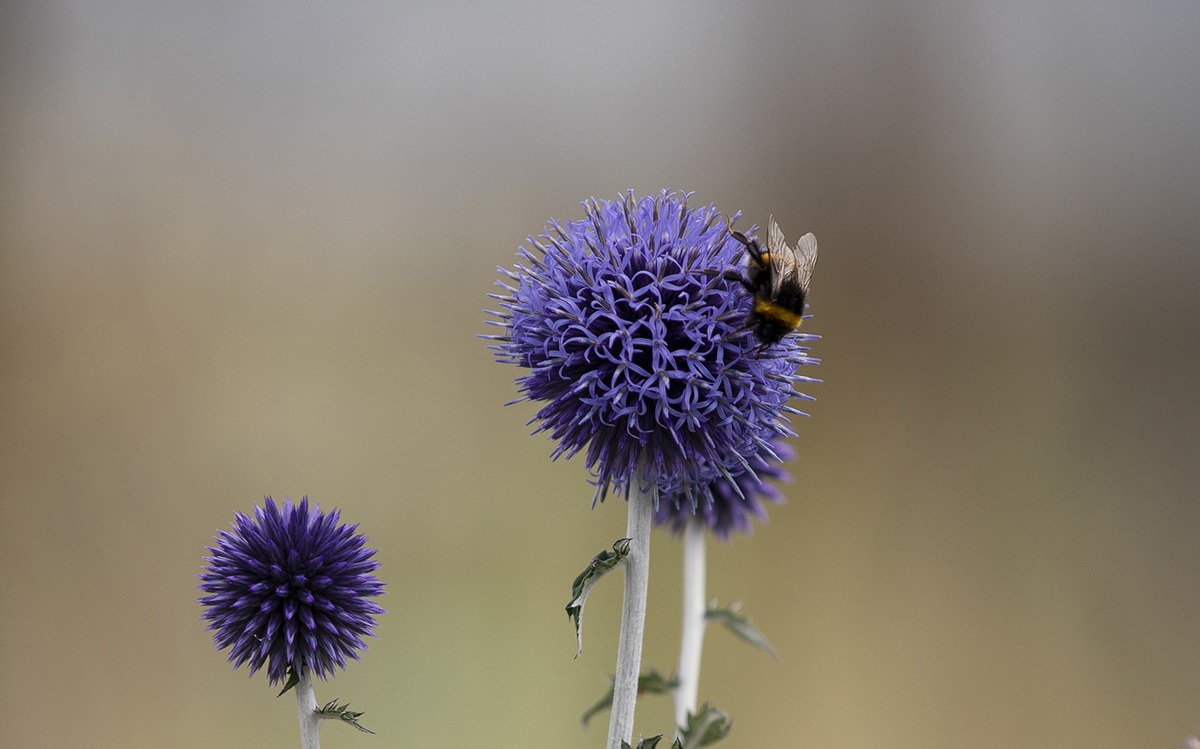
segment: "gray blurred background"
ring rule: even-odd
[[[929,2],[497,4],[477,2],[271,3],[9,2],[0,13],[0,746],[9,747],[297,746],[294,701],[228,665],[204,632],[194,586],[206,543],[265,496],[307,496],[361,524],[383,563],[386,614],[363,659],[316,692],[350,701],[378,736],[327,726],[327,747],[602,746],[607,717],[582,730],[578,720],[613,668],[620,584],[606,585],[591,599],[582,658],[563,610],[574,573],[624,531],[624,508],[615,500],[592,510],[583,461],[549,463],[545,436],[528,437],[532,405],[509,406],[517,370],[495,363],[479,339],[496,269],[550,218],[579,218],[581,199],[678,187],[760,224],[773,212],[790,236],[813,230],[822,245],[812,293],[818,399],[799,429],[788,499],[754,535],[711,548],[710,593],[740,601],[783,656],[776,663],[719,631],[709,632],[701,692],[734,715],[733,747],[1175,747],[1200,721],[1200,395],[1200,6],[1193,2]],[[656,535],[645,662],[669,673],[677,654],[679,544]],[[638,733],[669,731],[669,700],[641,702]]]

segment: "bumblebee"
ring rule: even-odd
[[[793,249],[786,244],[782,231],[771,216],[768,222],[767,244],[765,251],[758,242],[730,228],[729,233],[746,247],[747,265],[745,276],[732,272],[728,277],[743,284],[753,296],[753,304],[746,323],[764,347],[777,343],[800,324],[818,251],[816,239],[812,233],[804,234]]]

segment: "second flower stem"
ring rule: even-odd
[[[640,477],[633,477],[629,494],[627,536],[630,540],[629,555],[625,558],[625,580],[623,606],[607,749],[621,749],[622,741],[632,744],[635,708],[639,678],[649,575],[650,538],[655,497],[653,488],[647,493],[639,488]]]
[[[681,646],[677,676],[678,684],[675,691],[675,723],[680,728],[686,727],[689,715],[695,712],[697,705],[699,680],[703,641],[706,625],[706,537],[704,524],[693,519],[685,526],[683,538],[682,607],[682,623]]]

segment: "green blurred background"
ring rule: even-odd
[[[791,236],[813,230],[823,248],[812,290],[818,399],[799,429],[788,499],[754,535],[710,549],[710,593],[740,601],[783,656],[776,663],[718,631],[709,632],[701,692],[735,716],[732,747],[1174,747],[1200,722],[1200,395],[1200,6],[1193,2],[879,2],[598,4],[445,2],[305,3],[8,2],[0,21],[0,745],[4,747],[297,746],[294,703],[214,653],[194,598],[205,544],[266,495],[311,498],[361,524],[383,563],[386,614],[364,658],[317,692],[352,702],[378,737],[327,726],[327,747],[602,746],[607,720],[578,725],[613,666],[619,583],[592,597],[580,659],[564,611],[572,575],[625,530],[618,501],[594,509],[581,460],[550,464],[547,439],[528,436],[532,405],[509,406],[517,370],[495,363],[479,339],[496,269],[550,218],[579,218],[581,199],[678,187],[760,224],[773,212]],[[645,663],[670,672],[677,652],[679,544],[656,535]],[[667,731],[671,707],[664,698],[640,703],[638,733]]]

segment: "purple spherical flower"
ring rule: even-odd
[[[714,481],[742,476],[754,485],[775,439],[791,435],[786,418],[797,382],[813,380],[796,374],[797,366],[814,363],[803,344],[814,336],[795,334],[772,346],[762,346],[745,323],[752,300],[745,287],[729,274],[742,272],[744,246],[730,235],[725,219],[714,207],[688,208],[685,194],[665,192],[636,200],[631,191],[618,201],[585,201],[586,218],[564,224],[552,223],[540,239],[529,238],[534,250],[521,248],[516,271],[500,270],[512,280],[496,314],[504,331],[495,347],[498,359],[530,370],[517,380],[524,399],[544,403],[535,418],[557,443],[552,456],[570,456],[585,448],[600,500],[608,490],[627,491],[632,483],[706,504]]]
[[[753,470],[744,470],[728,477],[722,476],[709,484],[707,496],[699,492],[689,496],[681,492],[661,495],[654,517],[655,526],[668,526],[673,533],[680,534],[690,520],[697,519],[719,539],[728,540],[734,531],[750,534],[752,518],[765,522],[767,515],[763,500],[779,503],[783,501],[783,494],[765,479],[781,482],[789,481],[790,477],[781,464],[795,456],[790,447],[781,440],[773,440],[771,446],[774,455],[760,454],[750,460]]]
[[[361,637],[373,635],[374,617],[385,611],[367,598],[383,594],[383,584],[372,573],[381,565],[372,559],[375,551],[364,546],[367,537],[356,533],[357,525],[339,524],[340,510],[322,514],[317,504],[310,510],[307,497],[297,506],[286,498],[281,508],[268,496],[263,507],[256,507],[253,518],[238,512],[232,531],[222,531],[209,551],[199,588],[209,595],[200,598],[217,649],[232,648],[228,658],[237,667],[248,661],[251,675],[266,663],[270,684],[285,680],[289,668],[326,678],[366,647]]]

